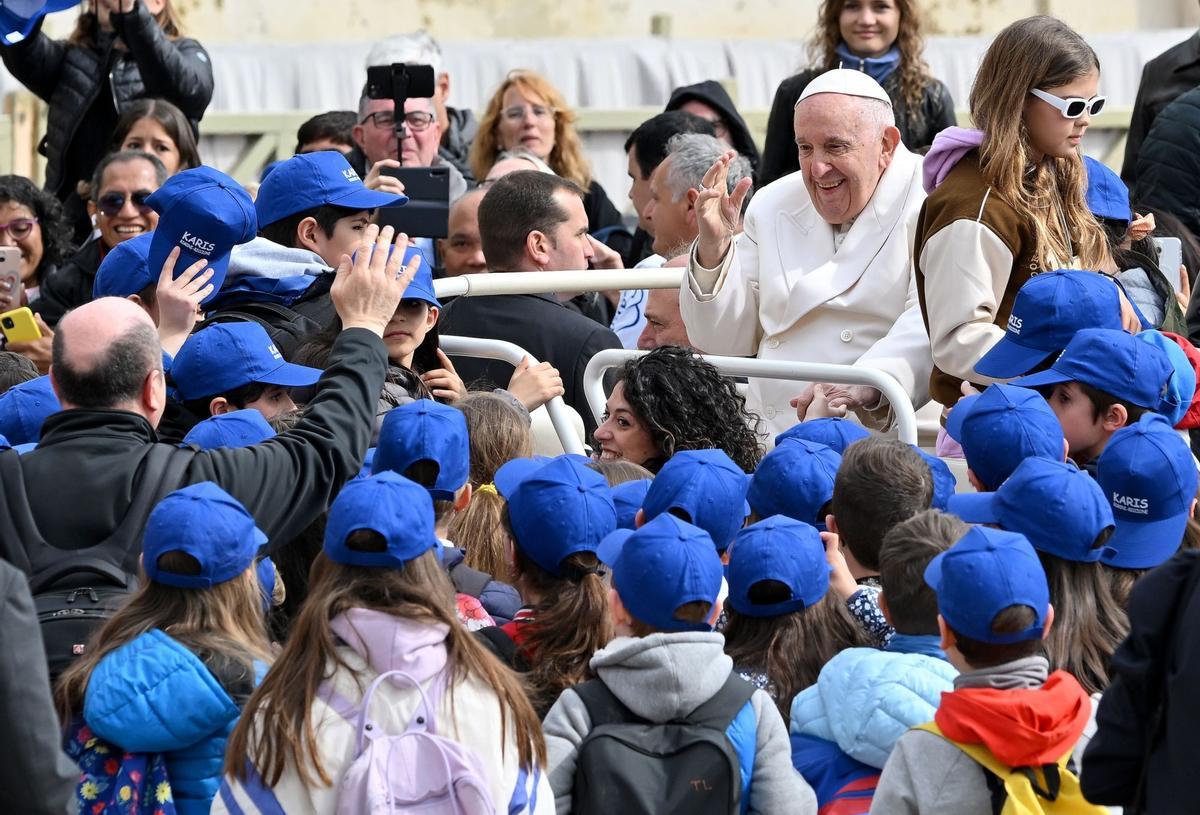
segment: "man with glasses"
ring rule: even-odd
[[[146,203],[146,199],[166,181],[167,174],[164,166],[156,156],[140,151],[123,151],[106,156],[98,165],[93,179],[91,197],[87,205],[96,229],[92,236],[73,257],[45,278],[33,307],[48,325],[54,326],[67,311],[91,300],[96,271],[107,252],[120,243],[152,231],[157,224],[158,216]]]

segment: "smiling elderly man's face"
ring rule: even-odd
[[[887,123],[888,107],[880,101],[833,93],[820,93],[806,99],[797,106],[794,117],[794,128],[803,178],[818,213],[830,224],[839,225],[854,219],[862,212],[873,195],[881,177],[890,164],[900,137],[899,130]]]

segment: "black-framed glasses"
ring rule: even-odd
[[[37,218],[20,218],[0,225],[0,235],[7,233],[15,240],[20,240],[28,237],[31,233],[34,226],[39,222]]]
[[[1079,119],[1085,112],[1090,116],[1099,114],[1103,108],[1107,98],[1099,95],[1087,100],[1081,97],[1072,97],[1062,98],[1036,88],[1029,90],[1031,94],[1058,109],[1065,119]]]
[[[431,112],[413,111],[405,114],[404,119],[405,126],[414,132],[423,132],[431,126],[436,117]],[[395,128],[395,119],[393,111],[378,111],[365,117],[362,123],[368,123],[377,128],[390,130]]]
[[[97,206],[101,213],[109,217],[115,216],[123,209],[128,198],[143,215],[151,211],[151,207],[145,202],[152,195],[154,191],[142,189],[134,192],[128,196],[124,193],[115,191],[102,194],[97,200]]]

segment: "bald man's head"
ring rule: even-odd
[[[158,383],[162,378],[162,358],[158,335],[152,320],[143,309],[123,298],[108,297],[93,301],[70,312],[60,321],[53,339],[51,379],[64,408],[107,409],[124,409],[142,413],[155,425],[162,407],[148,396],[148,381],[156,371]]]
[[[462,195],[449,209],[447,238],[439,240],[439,247],[443,260],[445,275],[449,277],[465,274],[487,272],[487,267],[483,254],[479,228],[478,215],[479,206],[486,190],[477,188]]]

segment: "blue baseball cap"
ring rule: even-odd
[[[952,408],[946,421],[946,433],[962,446],[968,465],[985,486],[994,490],[1006,480],[1024,459],[1038,456],[1059,461],[1063,456],[1064,438],[1061,424],[1045,399],[1035,391],[1007,384],[992,384],[981,394],[962,398]]]
[[[209,281],[214,290],[203,303],[209,301],[220,290],[228,269],[230,254],[234,246],[247,243],[256,236],[258,225],[253,200],[237,181],[213,168],[202,166],[180,172],[169,179],[145,201],[160,215],[147,255],[147,266],[156,279],[172,250],[178,247],[181,253],[174,266],[174,277],[178,276],[194,263],[203,260],[214,272]]]
[[[824,517],[818,517],[823,507],[832,499],[834,482],[842,459],[838,453],[825,445],[801,439],[789,439],[778,445],[762,459],[751,479],[746,501],[760,519],[780,514],[815,526],[822,531],[825,527]]]
[[[940,615],[954,631],[972,639],[993,644],[1008,644],[1042,638],[1050,602],[1046,575],[1034,549],[1023,534],[977,526],[972,528],[954,545],[934,558],[924,572],[925,582],[936,592]],[[1034,622],[1024,631],[998,635],[992,631],[993,622],[1000,612],[1015,604],[1030,607],[1036,616]]]
[[[92,295],[93,299],[109,296],[125,298],[140,292],[149,286],[157,284],[162,269],[151,271],[148,261],[148,256],[154,233],[146,233],[120,243],[108,251],[97,270],[94,278]]]
[[[801,610],[817,603],[828,594],[830,569],[825,556],[825,548],[815,527],[783,516],[774,516],[749,526],[738,533],[731,550],[728,573],[729,593],[727,603],[740,614],[757,617],[779,616]],[[750,590],[755,584],[768,580],[777,581],[786,585],[791,593],[790,599],[768,604],[756,604],[749,598]]]
[[[612,583],[626,609],[639,621],[661,631],[708,631],[712,627],[705,621],[692,622],[676,619],[675,614],[682,605],[703,601],[715,606],[721,588],[723,568],[710,537],[706,531],[664,513],[634,532],[619,529],[618,534],[624,538],[619,554],[612,566]]]
[[[1166,389],[1161,400],[1153,409],[1164,416],[1172,426],[1177,425],[1185,416],[1196,393],[1197,381],[1196,372],[1184,350],[1174,341],[1157,330],[1149,329],[1136,334],[1136,338],[1164,351],[1168,357],[1172,368],[1172,373],[1168,380]]]
[[[652,479],[639,479],[621,483],[611,488],[613,502],[617,515],[617,529],[633,530],[636,528],[636,514],[643,506],[646,495],[652,483]]]
[[[61,405],[52,387],[49,376],[41,376],[16,385],[0,395],[0,433],[14,446],[39,442],[42,425],[48,417],[61,411]]]
[[[257,323],[247,321],[214,324],[202,329],[187,339],[173,360],[171,374],[181,398],[187,400],[220,395],[252,383],[260,383],[288,387],[313,385],[318,381],[322,373],[319,369],[287,363],[263,327]]]
[[[1045,458],[1027,458],[995,492],[956,495],[950,502],[950,511],[970,523],[996,523],[1006,530],[1023,534],[1037,550],[1067,560],[1093,563],[1100,558],[1101,548],[1096,543],[1104,531],[1114,526],[1113,513],[1103,491],[1090,475],[1072,464]]]
[[[931,499],[931,508],[945,511],[950,500],[956,492],[957,480],[946,463],[936,456],[930,454],[913,444],[913,448],[925,462],[931,471],[933,486],[933,491]]]
[[[255,445],[275,437],[276,432],[267,421],[261,412],[255,409],[244,409],[212,416],[199,422],[184,436],[181,446],[191,445],[204,450],[245,447]]]
[[[1058,270],[1033,276],[1023,284],[1016,294],[1004,336],[975,365],[975,372],[987,377],[1005,379],[1025,374],[1065,348],[1076,333],[1084,328],[1102,328],[1122,330],[1119,288],[1110,277],[1094,272],[1071,270]]]
[[[870,432],[857,423],[841,418],[832,417],[809,420],[797,424],[775,437],[776,446],[786,439],[801,439],[822,444],[836,451],[839,455],[844,454],[846,448],[855,442],[870,436]]]
[[[410,244],[405,246],[402,262],[406,267],[416,258],[420,257],[422,261],[416,271],[412,280],[406,288],[401,299],[406,300],[414,299],[423,301],[431,306],[441,309],[441,303],[437,300],[434,290],[432,265],[426,261],[419,247]],[[393,243],[389,248],[389,258],[397,245]]]
[[[1081,382],[1135,406],[1153,409],[1161,403],[1169,380],[1174,370],[1168,357],[1164,351],[1123,331],[1091,328],[1078,331],[1050,369],[1014,380],[1011,384],[1023,387],[1036,387],[1074,381]]]
[[[424,460],[438,463],[438,471],[434,485],[428,490],[434,500],[453,500],[457,491],[468,482],[470,467],[470,446],[467,423],[463,412],[429,399],[419,399],[389,411],[382,422],[371,471],[377,473],[388,470],[402,474],[416,462]]]
[[[257,528],[254,519],[240,503],[214,483],[205,481],[169,493],[152,511],[147,521],[143,538],[142,565],[148,578],[157,583],[188,589],[209,588],[235,578],[251,567],[261,546],[267,543],[267,536]],[[201,565],[199,574],[180,574],[163,569],[158,562],[162,555],[177,551],[190,555]]]
[[[255,202],[258,224],[263,228],[292,215],[326,205],[332,205],[356,211],[403,205],[408,201],[408,196],[390,194],[368,189],[341,153],[337,151],[320,151],[291,157],[280,163],[262,182]]]
[[[546,461],[531,459],[516,459],[505,464],[496,472],[494,482],[498,492],[507,502],[509,517],[516,546],[537,565],[551,574],[562,576],[561,564],[568,556],[581,552],[596,552],[602,540],[616,528],[617,517],[610,490],[604,477],[589,467],[587,458],[568,454]]]
[[[1088,208],[1094,216],[1129,223],[1132,219],[1129,189],[1119,176],[1102,162],[1085,155],[1083,159],[1087,175],[1086,201]]]
[[[405,564],[440,545],[435,532],[435,518],[432,499],[424,487],[394,472],[386,471],[370,477],[351,480],[342,489],[329,509],[324,542],[324,552],[329,559],[342,565],[402,569]],[[345,543],[351,534],[361,530],[371,530],[383,537],[387,544],[384,551],[367,552],[349,548]]]
[[[675,510],[686,514],[686,520],[708,532],[719,552],[725,551],[743,525],[749,512],[746,496],[750,478],[722,449],[685,450],[675,454],[664,464],[649,488],[643,504],[645,520],[650,520],[663,513]]]
[[[1099,559],[1108,566],[1129,569],[1154,568],[1167,560],[1180,548],[1198,486],[1196,465],[1187,443],[1171,427],[1163,416],[1145,413],[1138,422],[1114,432],[1098,461],[1096,477],[1111,508],[1117,527]]]

